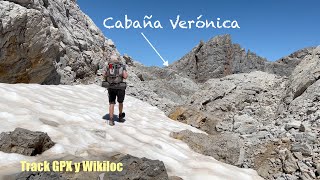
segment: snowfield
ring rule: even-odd
[[[16,127],[20,127],[34,131],[39,131],[46,132],[57,145],[42,154],[35,157],[29,157],[21,155],[4,153],[0,151],[0,176],[15,173],[20,171],[20,160],[33,161],[40,161],[52,159],[59,157],[63,154],[71,154],[85,157],[88,151],[97,151],[105,153],[119,152],[139,157],[145,157],[151,159],[157,159],[163,161],[167,169],[169,175],[181,176],[184,179],[222,179],[226,180],[237,179],[261,179],[254,170],[248,169],[243,169],[222,163],[211,157],[199,154],[191,150],[184,142],[174,139],[169,136],[170,132],[188,129],[195,132],[203,132],[190,126],[171,120],[160,110],[146,103],[132,97],[126,96],[124,110],[126,113],[126,122],[122,123],[117,123],[111,128],[102,117],[108,114],[108,98],[105,89],[96,85],[85,85],[67,86],[63,85],[55,86],[48,86],[33,84],[0,84],[0,92],[1,96],[0,101],[0,132],[13,131]],[[114,114],[118,114],[117,105]]]

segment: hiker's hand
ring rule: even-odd
[[[128,75],[127,71],[125,69],[123,72],[123,78],[126,79],[127,79]]]

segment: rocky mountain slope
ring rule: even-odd
[[[204,43],[203,41],[190,52],[179,60],[170,65],[170,68],[186,75],[197,82],[204,82],[209,79],[214,78],[220,78],[228,75],[242,73],[248,73],[254,71],[262,71],[284,76],[289,76],[291,72],[299,62],[312,48],[307,48],[294,53],[275,62],[268,62],[266,59],[259,56],[249,50],[247,51],[238,44],[233,44],[230,35],[221,35],[215,37]]]
[[[202,42],[190,52],[179,60],[170,65],[166,68],[152,67],[146,67],[139,63],[130,61],[129,71],[131,76],[128,81],[129,85],[127,92],[128,94],[145,101],[156,106],[162,110],[168,115],[177,107],[185,104],[189,101],[191,96],[198,91],[206,86],[206,81],[215,78],[221,78],[233,74],[248,73],[256,71],[261,71],[279,76],[279,78],[287,78],[295,68],[306,55],[310,54],[314,48],[306,48],[293,53],[274,62],[271,62],[249,51],[247,51],[237,44],[233,44],[230,35],[221,35],[213,38],[207,42]],[[241,83],[242,79],[238,81]]]
[[[293,53],[274,62],[270,62],[252,53],[242,49],[242,55],[238,55],[242,47],[232,44],[229,35],[214,37],[206,43],[203,42],[180,60],[174,63],[167,68],[145,67],[137,63],[130,67],[132,77],[128,80],[131,85],[128,89],[129,94],[152,104],[163,110],[170,118],[190,125],[205,131],[210,135],[199,134],[186,131],[172,133],[172,137],[183,140],[188,143],[191,148],[197,152],[214,157],[218,160],[242,167],[248,167],[256,169],[260,175],[267,179],[315,179],[319,174],[320,163],[319,158],[319,131],[317,88],[319,61],[319,48],[306,48]],[[231,51],[233,55],[229,64],[226,49]],[[229,73],[223,70],[230,69]],[[226,63],[231,65],[226,68]],[[314,94],[305,94],[307,92]]]
[[[188,103],[175,109],[169,117],[202,129],[210,134],[208,137],[187,131],[177,132],[172,136],[188,143],[190,147],[200,152],[241,167],[250,167],[256,169],[261,176],[267,179],[316,179],[320,174],[320,140],[320,114],[319,96],[320,82],[319,78],[320,58],[320,47],[317,47],[304,56],[298,66],[294,69],[289,77],[282,77],[278,75],[261,72],[256,72],[232,75],[217,79],[211,79],[202,85],[199,90],[190,98]],[[220,142],[219,139],[227,139]],[[238,142],[236,143],[224,143],[226,142]]]
[[[0,33],[1,37],[0,42],[0,82],[11,83],[29,83],[52,84],[70,84],[77,80],[80,80],[95,75],[97,70],[104,65],[104,62],[107,61],[111,54],[118,54],[113,43],[110,39],[106,39],[102,33],[87,15],[82,12],[74,0],[36,0],[32,1],[24,0],[0,0]]]
[[[267,60],[258,56],[251,52],[247,52],[237,44],[232,43],[230,35],[224,35],[220,36],[217,36],[205,43],[203,41],[189,53],[183,57],[179,60],[173,63],[170,67],[180,72],[185,73],[189,77],[193,79],[198,82],[204,82],[209,79],[214,78],[219,78],[228,75],[236,73],[247,72],[254,70],[260,70],[264,69],[264,65]]]

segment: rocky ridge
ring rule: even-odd
[[[233,74],[248,73],[256,71],[262,71],[270,74],[279,75],[281,79],[288,77],[294,69],[306,55],[310,53],[315,48],[306,48],[293,53],[274,62],[270,62],[254,53],[245,50],[238,44],[233,44],[230,35],[221,35],[213,38],[205,43],[202,40],[199,45],[186,55],[166,68],[152,67],[146,67],[139,63],[131,59],[129,67],[129,72],[131,76],[128,80],[129,86],[127,90],[128,94],[145,101],[163,110],[168,116],[175,107],[186,104],[186,103],[194,93],[200,90],[209,79],[220,78]]]
[[[190,147],[200,152],[222,160],[226,159],[233,164],[242,167],[255,168],[261,176],[267,179],[314,179],[319,178],[319,162],[320,137],[319,94],[319,88],[320,46],[305,55],[289,77],[261,72],[256,72],[232,75],[217,79],[211,79],[202,85],[201,89],[192,96],[187,104],[176,108],[169,116],[174,119],[197,127],[209,133],[208,137],[189,132],[175,132],[172,136],[188,143]],[[240,143],[225,144],[221,145],[218,140],[210,141],[219,138],[228,138],[227,142],[233,142],[235,137]],[[226,146],[233,149],[239,149],[240,152],[230,150],[228,155],[224,155],[226,150],[220,148]],[[230,161],[230,157],[237,160]]]
[[[0,82],[7,83],[29,83],[52,84],[71,84],[78,81],[82,81],[87,78],[95,75],[97,70],[103,67],[111,54],[119,54],[111,40],[105,38],[103,34],[88,16],[83,13],[74,0],[36,0],[32,1],[20,0],[2,0],[0,3],[0,33],[1,37],[0,42]]]
[[[262,71],[283,76],[289,76],[293,70],[304,56],[310,52],[314,48],[305,48],[294,53],[275,62],[270,62],[254,53],[247,49],[247,51],[238,44],[233,43],[230,35],[220,35],[213,38],[206,42],[201,41],[195,48],[179,60],[170,65],[170,68],[186,75],[197,82],[203,82],[213,78],[220,78],[228,75],[242,73],[247,73],[255,71]]]
[[[261,176],[267,179],[314,179],[319,177],[319,143],[318,93],[317,94],[319,75],[319,48],[306,48],[293,53],[275,62],[269,62],[248,51],[244,56],[233,56],[231,66],[227,68],[231,72],[226,74],[222,69],[227,63],[225,51],[230,45],[229,35],[215,37],[207,43],[202,42],[188,54],[168,68],[144,67],[136,63],[131,68],[134,80],[128,91],[130,94],[159,107],[166,112],[169,117],[206,131],[209,135],[198,134],[186,131],[171,133],[172,137],[183,140],[195,151],[207,155],[212,156],[218,160],[242,167],[256,169]],[[207,79],[198,79],[203,76],[194,68],[202,66],[201,72],[208,73]],[[182,89],[188,89],[189,93],[183,92],[177,93]],[[159,93],[158,89],[163,89],[166,94]],[[230,50],[235,54],[240,51]],[[217,66],[218,71],[211,71]],[[220,58],[221,62],[213,61]],[[248,57],[255,57],[252,59],[245,59]],[[240,46],[234,45],[235,49]],[[212,50],[211,46],[217,48]]]

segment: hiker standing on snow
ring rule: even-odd
[[[115,125],[114,124],[114,107],[116,103],[116,98],[119,104],[119,122],[121,122],[126,114],[123,111],[123,103],[125,96],[126,83],[122,80],[127,79],[128,75],[126,70],[126,66],[122,64],[118,57],[113,55],[105,70],[104,77],[105,81],[102,84],[102,86],[108,89],[109,105],[109,117],[110,115],[109,124],[111,126]]]

